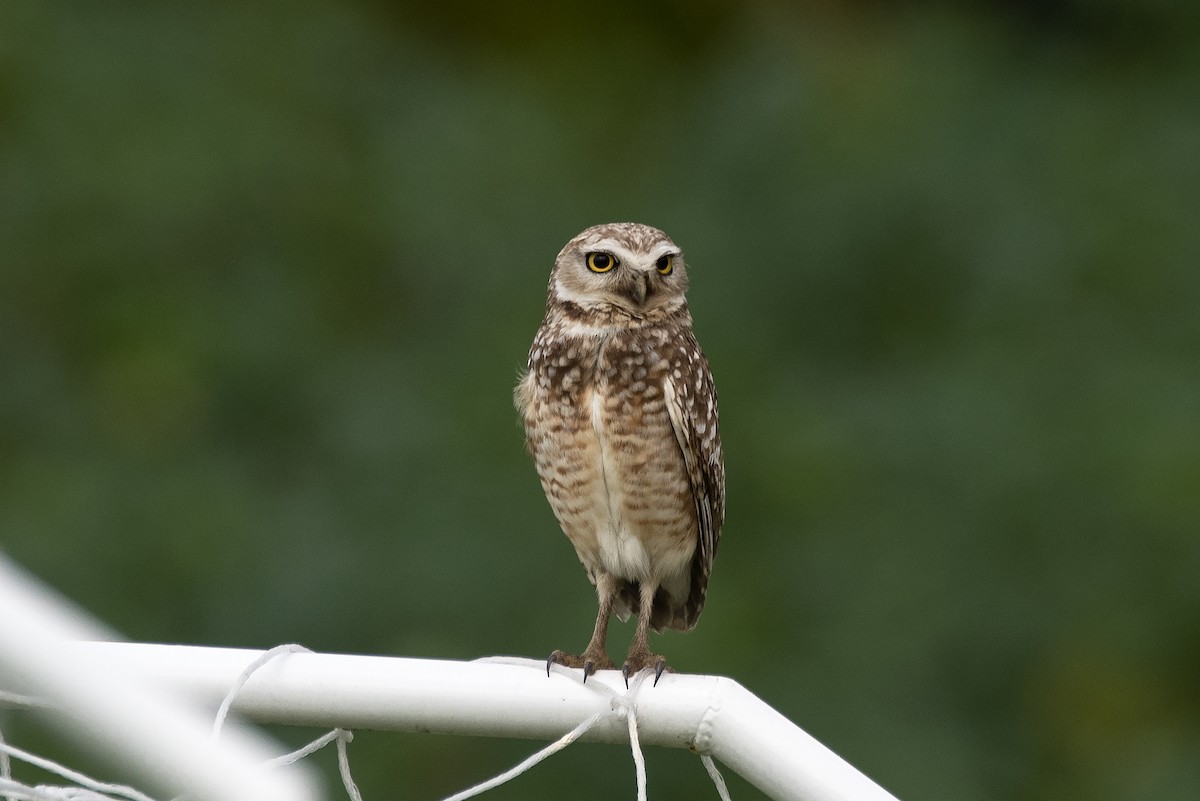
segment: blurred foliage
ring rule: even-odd
[[[718,376],[729,479],[729,517],[705,616],[695,633],[658,640],[678,669],[732,675],[898,795],[910,799],[1192,798],[1200,781],[1200,543],[1200,225],[1200,14],[1185,0],[1059,0],[1055,2],[660,3],[479,5],[456,3],[163,4],[4,3],[0,21],[0,548],[135,640],[263,647],[294,640],[319,650],[457,658],[581,647],[590,631],[595,598],[549,511],[525,453],[509,394],[542,311],[546,273],[562,242],[592,223],[631,218],[663,227],[689,252],[695,325]],[[517,762],[534,744],[363,732],[350,750],[367,799],[445,795]],[[579,745],[489,797],[628,797],[634,771],[623,748]],[[655,749],[648,758],[654,798],[712,797],[695,756]],[[53,752],[56,746],[19,716],[6,718],[7,739]],[[623,649],[630,628],[617,627],[610,649]],[[736,799],[758,795],[731,777]]]

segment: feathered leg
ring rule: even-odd
[[[574,655],[558,650],[552,652],[547,661],[547,676],[553,663],[557,663],[569,667],[582,667],[584,674],[583,679],[585,683],[589,675],[601,669],[612,669],[616,666],[609,658],[606,651],[606,640],[608,624],[618,592],[616,582],[609,574],[601,573],[597,578],[596,586],[599,602],[599,607],[594,629],[590,642],[582,655]]]
[[[635,636],[622,669],[627,688],[629,678],[645,667],[653,667],[655,672],[655,686],[664,671],[668,669],[664,657],[650,652],[647,644],[654,598],[658,588],[657,582],[644,581],[640,585],[639,610],[637,627]]]

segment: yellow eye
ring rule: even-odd
[[[601,273],[607,272],[617,265],[616,259],[608,253],[598,252],[594,252],[587,255],[586,262],[589,269],[594,272]]]
[[[673,257],[670,255],[664,255],[657,260],[656,263],[657,271],[663,275],[670,275],[673,269]]]

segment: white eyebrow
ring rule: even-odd
[[[623,261],[635,260],[638,255],[628,249],[623,243],[611,238],[604,238],[591,245],[585,246],[588,251],[595,250],[608,252],[613,254]],[[654,261],[664,255],[670,254],[675,255],[681,255],[679,248],[669,242],[659,242],[648,254],[650,261]]]
[[[604,238],[587,247],[590,250],[596,250],[622,254],[628,256],[633,254],[619,241],[609,238]]]
[[[655,260],[664,255],[682,255],[680,249],[671,243],[667,242],[662,242],[650,251],[650,256]]]

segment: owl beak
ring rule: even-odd
[[[639,306],[643,305],[649,292],[649,286],[650,276],[645,273],[639,273],[634,277],[633,282],[630,288],[630,296],[636,303]]]

